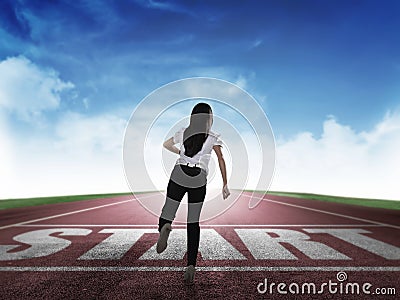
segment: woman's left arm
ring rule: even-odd
[[[173,137],[170,138],[163,143],[163,147],[172,152],[178,154],[180,154],[180,150],[176,147],[174,141],[173,142]]]
[[[220,145],[216,145],[214,146],[213,147],[213,151],[214,150],[217,156],[222,177],[223,183],[223,187],[222,192],[224,200],[225,199],[230,195],[230,192],[228,188],[227,181],[227,177],[226,166],[224,158],[221,150],[221,146]]]

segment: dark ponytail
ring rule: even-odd
[[[211,108],[208,104],[204,103],[198,103],[193,109],[191,114],[189,126],[185,129],[183,137],[184,142],[183,142],[185,150],[185,156],[192,157],[198,153],[201,149],[204,143],[208,136],[209,130],[209,122],[212,112]]]

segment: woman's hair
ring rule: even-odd
[[[185,129],[183,137],[184,142],[183,142],[185,150],[185,156],[192,157],[198,153],[201,149],[204,143],[208,136],[210,124],[209,121],[211,116],[212,110],[208,104],[204,103],[199,103],[194,106],[191,114],[189,126]]]

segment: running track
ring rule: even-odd
[[[0,299],[232,299],[282,299],[290,296],[294,299],[362,299],[371,297],[381,299],[396,299],[400,293],[400,211],[379,209],[269,195],[253,210],[248,209],[248,199],[244,193],[229,210],[212,220],[201,223],[202,231],[200,250],[194,286],[185,287],[182,281],[185,262],[186,233],[184,224],[174,224],[167,250],[161,255],[156,254],[155,246],[158,236],[156,224],[157,218],[142,207],[136,197],[156,197],[150,194],[126,196],[5,210],[0,211]],[[367,290],[374,296],[363,294],[355,295],[345,294],[345,283],[372,284]],[[296,294],[296,284],[300,289],[304,283],[313,283],[318,291],[325,282],[324,289],[320,295]],[[287,284],[280,290],[288,294],[283,296],[276,290],[279,283]],[[397,295],[375,295],[379,292],[393,293],[393,287]],[[334,284],[330,293],[327,285],[330,280]],[[261,294],[257,289],[257,285],[261,291],[266,286],[270,289]],[[291,283],[293,290],[287,290]],[[343,289],[340,293],[340,282]]]

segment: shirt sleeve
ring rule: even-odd
[[[215,133],[214,138],[214,145],[212,146],[223,146],[223,141],[222,143],[221,135],[217,133]]]
[[[183,142],[183,136],[185,128],[182,128],[176,132],[173,137],[173,142],[176,144],[182,144]]]

